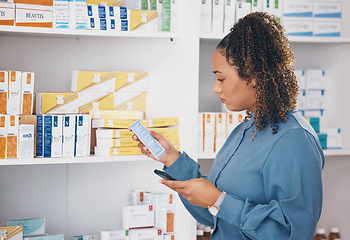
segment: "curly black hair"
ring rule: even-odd
[[[217,49],[222,49],[222,53],[226,58],[229,64],[236,67],[239,77],[249,84],[255,78],[256,97],[254,117],[256,127],[252,140],[256,135],[256,130],[260,131],[265,129],[267,124],[270,124],[273,134],[277,133],[278,127],[278,121],[286,122],[287,118],[287,111],[296,108],[299,91],[294,71],[294,57],[285,30],[277,21],[274,17],[266,13],[260,12],[255,12],[249,14],[242,18],[231,28],[230,33],[218,44]],[[247,111],[248,115],[245,120],[249,119],[253,116]]]

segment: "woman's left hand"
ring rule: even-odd
[[[203,178],[194,178],[196,179],[191,179],[187,181],[173,181],[160,179],[160,183],[164,184],[178,193],[183,197],[189,201],[192,205],[194,205],[205,208],[214,204],[218,198],[221,192],[209,181]]]

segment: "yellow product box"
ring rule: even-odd
[[[15,22],[15,4],[9,3],[0,3],[0,25],[13,26],[14,26]]]
[[[96,132],[96,138],[99,139],[113,139],[128,138],[132,138],[133,134],[131,131],[127,130],[108,129],[107,129],[97,129]]]
[[[167,139],[174,145],[178,145],[180,144],[180,140],[178,135],[169,135],[171,136],[166,136]]]
[[[8,96],[8,113],[9,115],[20,114],[20,109],[21,87],[21,83],[22,73],[19,71],[9,71],[8,74],[9,79],[8,80],[9,89]]]
[[[114,128],[127,129],[131,126],[130,125],[134,123],[136,121],[133,119],[93,119],[92,122],[92,127],[95,128]],[[141,120],[142,125],[146,126],[146,124],[147,124],[145,120]]]
[[[7,114],[8,104],[8,72],[6,71],[0,71],[0,114]]]
[[[33,110],[34,90],[34,78],[35,74],[31,72],[22,72],[21,89],[21,114],[29,114],[29,115],[33,114]]]
[[[141,120],[144,119],[144,112],[138,111],[124,111],[106,110],[90,110],[89,113],[92,119],[97,118],[101,118],[120,119],[133,119],[137,120],[137,119]]]
[[[139,147],[100,147],[96,146],[95,149],[95,155],[98,156],[116,156],[135,155],[142,155],[141,151]],[[174,145],[175,149],[180,150],[180,146],[178,145]]]
[[[173,135],[178,136],[179,134],[179,129],[177,128],[149,128],[149,129],[161,134],[165,135],[166,136],[175,136]]]
[[[54,93],[46,92],[44,93],[37,93],[36,98],[36,113],[39,114],[65,114],[78,113],[78,94],[74,92],[70,92]]]
[[[114,104],[113,110],[138,111],[145,112],[146,110],[146,100],[147,92],[128,92],[118,91],[114,93],[113,92]]]
[[[113,139],[101,138],[103,139],[97,138],[97,147],[137,147],[139,142],[136,141],[131,138]]]
[[[6,152],[7,146],[7,123],[8,125],[7,117],[9,116],[5,115],[1,115],[0,113],[0,159],[5,159],[7,151]]]
[[[130,10],[130,25],[129,30],[132,31],[136,30],[145,31],[158,31],[158,12],[156,11],[133,10]]]
[[[121,6],[122,4],[122,0],[86,0],[86,4],[88,5],[92,4],[99,5],[116,6]]]
[[[135,83],[141,80],[147,80],[148,72],[125,72],[109,71],[111,72],[103,71],[73,71],[71,91],[78,92],[82,91],[91,92],[114,92],[122,88],[126,87]]]
[[[38,5],[22,4],[16,4],[16,17],[15,26],[33,27],[48,28],[52,28],[53,24],[53,8],[51,3],[51,6]]]
[[[17,115],[8,115],[7,118],[8,123],[7,124],[7,158],[18,158],[18,140],[19,120],[19,116]]]
[[[165,127],[177,125],[179,125],[179,118],[177,117],[171,117],[167,118],[160,118],[147,120],[147,126],[148,128]]]
[[[5,232],[6,238],[5,236],[4,240],[23,240],[23,226],[3,226],[5,227],[0,227],[0,231],[5,231]]]
[[[78,103],[79,113],[88,113],[91,111],[98,111],[103,109],[106,110],[112,110],[113,108],[113,96],[114,95],[109,92],[78,92]]]
[[[12,1],[16,4],[21,4],[40,5],[53,6],[53,0],[14,0]]]

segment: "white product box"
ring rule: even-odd
[[[213,1],[212,18],[212,33],[223,33],[223,31],[224,25],[223,27],[224,21],[224,6],[225,8],[224,0],[215,0]]]
[[[163,234],[162,230],[154,228],[150,228],[152,229],[136,229],[130,230],[130,240],[163,240]]]
[[[16,4],[16,18],[15,25],[18,26],[33,27],[52,28],[53,22],[53,7],[51,6],[23,4]]]
[[[306,104],[307,104],[306,102],[306,98],[305,94],[306,94],[305,90],[301,90],[299,95],[297,97],[297,104],[298,110],[305,110],[307,109]]]
[[[23,159],[26,158],[33,158],[34,156],[34,125],[25,124],[21,124],[20,126],[19,124],[19,135],[18,133],[19,139],[18,144],[19,148],[18,153],[19,151],[19,158]]]
[[[129,240],[129,230],[116,230],[114,231],[101,231],[101,240]]]
[[[251,5],[252,9],[252,12],[256,12],[256,11],[260,12],[263,11],[263,0],[252,0],[252,7]]]
[[[203,135],[204,131],[203,127],[204,125],[203,123],[205,119],[205,113],[199,113],[198,116],[198,151],[199,153],[203,153],[204,151],[204,139]]]
[[[62,120],[63,122],[62,116],[58,115],[45,115],[43,120],[43,133],[42,137],[43,145],[43,156],[46,157],[61,157],[62,155]]]
[[[9,79],[8,80],[8,86],[9,84],[8,93],[8,114],[12,115],[15,114],[20,114],[20,106],[21,100],[20,102],[21,96],[21,79],[22,73],[19,71],[9,71],[8,74]]]
[[[294,70],[295,74],[298,85],[301,90],[305,90],[306,88],[306,80],[305,71],[303,70]]]
[[[287,33],[291,36],[313,36],[313,18],[291,17],[284,17],[283,22],[285,28]]]
[[[131,206],[123,207],[123,229],[125,230],[129,229],[142,228],[147,228],[154,227],[154,210],[152,205],[139,205],[137,206]]]
[[[313,31],[314,36],[329,37],[340,37],[341,35],[341,19],[337,18],[314,18],[314,33]]]
[[[215,137],[214,148],[214,152],[218,152],[226,141],[226,113],[216,113],[215,118]]]
[[[141,189],[137,189],[133,191],[130,191],[128,194],[129,202],[129,206],[141,205],[145,203],[144,202],[145,190]]]
[[[302,1],[294,0],[296,1],[285,0],[283,6],[283,16],[286,17],[304,17],[302,18],[309,17],[313,17],[313,1]]]
[[[99,22],[99,18],[88,18],[87,21],[87,29],[92,30],[99,30],[100,26]]]
[[[262,11],[265,12],[270,13],[268,14],[274,15],[274,16],[280,23],[282,16],[282,7],[283,3],[282,0],[264,0],[262,4]],[[256,3],[252,2],[252,10],[253,12],[253,4],[255,4]],[[255,7],[254,7],[255,10],[257,8]]]
[[[82,236],[82,240],[101,240],[101,234],[94,234],[90,235],[84,235]]]
[[[170,27],[170,31],[173,32],[177,32],[178,18],[178,5],[180,1],[181,0],[171,0],[171,14]],[[222,1],[224,0],[219,0]]]
[[[6,158],[7,148],[7,127],[8,121],[7,119],[8,117],[9,116],[0,114],[0,159],[4,159]]]
[[[87,10],[87,16],[90,18],[106,18],[107,16],[107,6],[99,5],[88,5],[86,6]]]
[[[37,235],[25,237],[24,236],[23,240],[64,240],[64,234],[57,234],[55,235],[41,235],[37,236]]]
[[[212,153],[214,152],[215,132],[215,113],[212,113],[206,112],[204,117],[203,126],[203,140],[204,138],[203,145],[204,143],[203,151],[207,153]]]
[[[202,0],[201,3],[202,3],[201,8],[201,32],[205,33],[209,33],[212,32],[212,0]]]
[[[342,148],[341,139],[341,129],[339,128],[321,128],[321,133],[326,134],[327,134],[327,149],[340,149]]]
[[[35,74],[31,72],[22,72],[21,89],[21,114],[23,114],[32,115],[33,113],[34,91],[34,82]]]
[[[68,29],[69,27],[70,14],[69,9],[69,3],[68,5],[69,0],[54,0],[53,3],[53,28]]]
[[[8,115],[7,118],[8,123],[7,124],[7,155],[6,153],[7,158],[18,158],[18,135],[19,123],[19,119],[18,115]]]
[[[324,70],[320,69],[309,69],[307,70],[306,71],[306,89],[309,90],[322,90],[326,89],[326,75]]]
[[[233,112],[227,113],[226,117],[227,117],[226,121],[227,127],[226,138],[228,137],[235,127],[237,127],[239,124],[243,122],[245,112],[244,114],[243,110],[242,112]]]
[[[336,18],[341,19],[342,6],[341,2],[328,1],[328,2],[323,1],[319,1],[315,0],[314,5],[313,14],[315,18]]]
[[[236,5],[236,22],[241,18],[242,18],[251,12],[251,3],[249,2],[238,2],[237,0]]]
[[[64,115],[66,116],[62,116],[63,120],[63,124],[62,137],[63,138],[62,143],[62,157],[74,157],[75,143],[75,115]]]
[[[0,71],[0,114],[7,114],[8,112],[8,75],[8,71]]]
[[[90,155],[90,151],[91,131],[91,119],[90,115],[86,114],[87,115],[77,115],[76,118],[76,128],[75,135],[76,133],[75,146],[75,154],[73,155],[77,156],[82,157]]]
[[[0,25],[14,26],[15,22],[15,4],[11,3],[0,3]]]
[[[223,32],[226,34],[228,34],[233,26],[235,22],[236,16],[235,18],[236,12],[236,0],[225,0],[224,3],[224,28]]]
[[[74,28],[77,29],[87,29],[87,9],[86,0],[74,0]]]
[[[304,117],[311,118],[320,118],[320,120],[321,122],[324,116],[324,110],[307,110],[305,111],[304,112]]]
[[[162,31],[162,27],[163,11],[163,0],[156,0],[157,7],[158,17],[158,31],[160,32]]]
[[[23,226],[23,235],[24,237],[32,235],[40,235],[45,234],[45,219],[43,218],[38,218],[34,219],[27,219],[13,220],[7,221],[7,225],[10,226]]]
[[[36,113],[39,114],[61,114],[78,113],[79,106],[78,93],[74,92],[46,92],[42,93],[37,93],[36,96]]]
[[[325,99],[324,90],[307,90],[306,93],[306,104],[307,110],[321,110],[325,108]]]
[[[163,240],[177,240],[177,235],[174,233],[165,233],[163,236]]]

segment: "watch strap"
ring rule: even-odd
[[[214,204],[214,206],[218,207],[219,209],[222,202],[223,201],[225,196],[226,196],[226,192],[223,191],[223,193],[222,191],[218,198]]]

